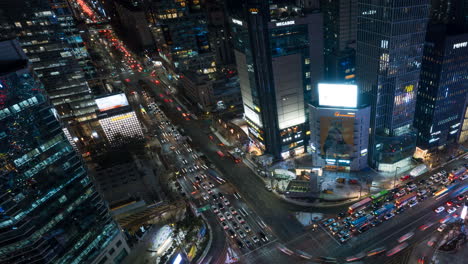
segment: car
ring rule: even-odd
[[[238,212],[234,209],[236,208],[230,207],[229,210],[230,211],[232,215],[236,215],[237,213]]]
[[[206,190],[210,189],[209,188],[207,184],[205,183],[201,183],[202,188]]]
[[[224,199],[224,194],[220,192],[219,191],[218,196],[222,199]],[[205,177],[206,179],[206,174]]]
[[[370,224],[374,227],[377,226],[382,223],[381,221],[376,219],[377,220],[375,220]]]
[[[259,244],[261,243],[257,236],[253,236],[252,239],[254,243]]]
[[[249,233],[250,231],[251,233],[251,228],[247,225],[242,226],[244,227],[245,232]]]
[[[335,219],[333,218],[332,218],[325,220],[323,223],[324,226],[326,227],[333,223],[334,221],[335,223]]]
[[[427,246],[432,247],[435,243],[437,241],[437,237],[433,237],[427,242]]]
[[[424,224],[418,228],[420,229],[418,230],[424,231],[434,225],[434,224],[433,222],[429,222],[431,223]]]
[[[401,190],[395,194],[397,197],[400,197],[406,194],[406,191],[403,189]]]
[[[426,194],[427,192],[427,190],[420,190],[417,194],[418,196],[422,196]]]
[[[468,178],[468,174],[463,174],[465,175],[460,176],[460,180],[463,181],[467,179]]]
[[[409,192],[410,192],[416,189],[417,188],[416,184],[412,184],[408,186],[407,189]]]
[[[361,227],[357,230],[359,233],[363,233],[365,232],[371,228],[371,225],[366,225]]]
[[[447,185],[451,182],[450,181],[449,179],[445,179],[440,182],[442,183],[440,184]]]
[[[196,176],[194,178],[197,183],[199,183],[201,181],[200,177]]]
[[[461,201],[465,198],[463,194],[459,195],[458,194],[457,198],[460,202]],[[468,157],[468,156],[467,155],[467,157]]]
[[[228,220],[232,219],[234,217],[228,212],[226,212],[225,215]]]
[[[240,228],[239,224],[235,223],[237,222],[232,222],[232,226],[233,226],[235,230],[236,228],[236,230]]]
[[[454,213],[457,209],[454,207],[450,207],[452,208],[448,208],[447,211],[450,215],[451,214]]]
[[[243,241],[245,245],[249,248],[253,248],[253,244],[248,240],[246,239]]]
[[[447,226],[446,224],[443,224],[439,226],[437,230],[437,231],[442,232],[444,231]]]
[[[239,230],[241,231],[238,231],[238,233],[241,238],[245,238],[246,236],[246,235],[243,231]]]
[[[345,235],[344,235],[339,239],[340,243],[344,243],[349,240],[351,236],[349,235],[351,234],[347,234]]]
[[[342,231],[339,231],[336,235],[340,238],[346,235],[347,234],[349,234],[349,231],[345,230],[340,230]]]
[[[237,215],[236,218],[237,221],[242,224],[246,222],[245,221],[240,215]]]
[[[363,252],[357,254],[356,255],[347,257],[346,260],[348,262],[357,261],[362,259],[367,255]]]
[[[237,235],[233,230],[229,229],[228,232],[231,238],[233,238],[237,236]]]
[[[230,202],[225,198],[223,201],[226,206],[230,205]]]
[[[388,213],[390,214],[386,214],[384,217],[385,220],[388,220],[395,216],[395,214],[393,213]]]
[[[260,231],[259,233],[258,231],[258,235],[263,242],[267,242],[269,240],[268,238],[264,233]]]
[[[226,230],[229,228],[227,224],[225,222],[221,222],[221,225],[225,231]]]
[[[208,200],[209,200],[209,196],[205,193],[204,194],[203,192],[202,197],[205,201]]]
[[[413,207],[418,204],[418,201],[417,200],[413,200],[409,202],[409,207]]]
[[[223,221],[225,221],[225,218],[223,214],[219,213],[218,212],[218,216],[217,214],[219,220],[222,222]]]
[[[337,217],[339,219],[340,219],[344,218],[345,214],[346,213],[342,212],[338,214]]]
[[[244,245],[240,240],[236,239],[236,243],[241,250],[244,246]]]
[[[214,206],[216,205],[211,205],[211,207],[214,213],[218,213],[219,212],[218,207]]]
[[[435,178],[432,180],[436,183],[438,183],[442,180],[439,178]]]
[[[446,204],[448,206],[453,206],[454,202],[452,201],[447,201]]]
[[[336,222],[332,223],[332,224],[328,226],[329,230],[333,230],[331,229],[338,227],[338,224],[339,223]]]
[[[405,181],[410,179],[412,177],[409,175],[404,175],[406,176],[401,176],[400,179],[400,181]]]
[[[216,187],[215,186],[212,182],[208,182],[208,185],[212,188]]]
[[[409,239],[414,236],[414,232],[410,232],[404,235],[397,239],[399,240],[396,240],[400,243],[404,243],[403,242],[408,240]]]
[[[224,209],[224,205],[221,203],[219,203],[217,204],[219,209],[222,210]]]
[[[212,200],[216,200],[219,198],[215,195],[217,194],[213,194],[210,196],[214,199]]]
[[[331,229],[332,234],[335,235],[343,228],[340,227],[335,227]]]
[[[439,207],[434,210],[436,213],[440,213],[444,211],[445,211],[445,207],[441,206]]]
[[[434,182],[429,180],[428,182],[427,180],[427,185],[429,186],[434,184]]]

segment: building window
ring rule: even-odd
[[[306,78],[310,78],[310,72],[306,72],[305,75]]]
[[[311,90],[311,85],[309,84],[306,85],[306,90],[309,91]]]
[[[122,241],[120,239],[116,244],[117,247],[120,247],[122,245]]]
[[[311,64],[310,63],[310,58],[306,58],[304,63],[307,65]]]
[[[112,255],[115,251],[115,250],[113,247],[110,251],[109,249],[109,254]]]

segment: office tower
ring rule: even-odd
[[[441,24],[454,24],[468,26],[468,0],[431,0],[431,10],[430,19],[432,23]]]
[[[111,144],[120,144],[124,140],[130,138],[143,138],[143,131],[135,112],[131,107],[128,102],[124,93],[112,95],[98,98],[97,97],[96,102],[98,108],[97,113],[100,124],[104,132],[106,137]]]
[[[224,1],[220,0],[206,0],[207,25],[209,41],[209,44],[212,51],[215,55],[216,60],[216,64],[218,67],[224,67],[235,64],[231,39],[230,29],[228,25],[228,19],[227,12]]]
[[[114,1],[116,13],[117,14],[121,32],[125,39],[125,41],[131,48],[137,52],[142,52],[145,50],[151,51],[155,50],[155,44],[149,26],[148,21],[145,16],[145,9],[143,3],[139,1],[129,0],[116,0]]]
[[[468,81],[466,75],[468,67],[468,31],[454,25],[434,24],[430,24],[427,32],[421,71],[420,84],[417,94],[417,100],[414,124],[418,131],[418,137],[417,146],[422,149],[431,151],[435,149],[457,141],[462,127],[461,125],[464,115],[466,96],[468,89]]]
[[[412,125],[414,116],[416,100],[425,34],[429,13],[429,0],[382,1],[358,0],[358,18],[356,68],[358,85],[363,97],[370,101],[371,107],[371,119],[369,157],[371,166],[383,171],[394,171],[398,168],[402,168],[408,165],[415,149],[416,133]]]
[[[170,0],[145,0],[147,15],[150,22],[151,28],[156,40],[158,52],[164,63],[176,72],[183,70],[189,70],[199,72],[206,74],[216,71],[215,57],[210,47],[207,23],[207,17],[204,11],[203,1],[194,1],[182,0],[178,1]]]
[[[44,86],[51,101],[68,128],[78,123],[84,124],[96,118],[94,99],[86,81],[84,67],[89,56],[84,46],[83,41],[76,26],[66,0],[51,1],[47,0],[8,0],[0,2],[0,34],[5,37],[17,37],[24,51],[27,55],[34,69]],[[81,130],[72,131],[79,136],[90,134],[91,127],[83,126]]]
[[[355,73],[355,56],[357,24],[357,0],[321,0],[320,7],[323,14],[324,24],[324,42],[325,80],[334,82],[345,83],[354,83],[356,78]]]
[[[303,152],[308,131],[308,114],[307,105],[313,96],[312,92],[315,85],[322,78],[323,58],[323,46],[322,17],[320,13],[304,13],[302,9],[291,5],[269,5],[267,1],[249,1],[239,13],[234,10],[230,21],[232,29],[234,44],[234,50],[244,107],[244,115],[248,125],[249,134],[252,141],[251,148],[256,148],[256,152],[265,152],[271,154],[277,159],[287,158],[292,154]]]
[[[43,86],[32,71],[27,58],[16,41],[2,41],[0,45],[0,182],[1,189],[0,196],[0,237],[2,242],[0,246],[0,263],[18,264],[41,263],[117,263],[127,254],[129,250],[117,224],[110,217],[107,206],[96,192],[80,156],[75,152],[62,131],[61,123],[57,111],[53,108],[45,94]],[[112,256],[108,253],[112,248],[115,252]]]

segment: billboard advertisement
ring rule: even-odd
[[[129,105],[128,101],[124,93],[120,93],[122,94],[118,94],[100,98],[95,99],[96,104],[98,108],[101,112]]]
[[[357,108],[357,101],[358,91],[356,85],[344,84],[332,84],[318,83],[319,103],[320,106],[344,107]]]
[[[320,117],[320,137],[321,155],[326,158],[336,159],[337,158],[343,158],[345,159],[350,158],[353,152],[354,128],[354,117],[346,117],[336,115],[332,117]]]

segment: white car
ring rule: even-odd
[[[466,175],[462,175],[460,178],[461,182],[462,181],[468,178],[468,174],[464,174]],[[467,157],[468,157],[468,156],[467,155]]]
[[[414,184],[413,184],[409,186],[408,185],[407,190],[410,192],[416,189],[418,187]]]
[[[450,183],[450,180],[448,179],[444,179],[441,183],[441,184],[446,185]]]
[[[223,201],[226,206],[230,205],[230,202],[226,199],[223,200]]]
[[[202,197],[205,201],[208,200],[209,200],[209,196],[205,193],[204,194],[203,192]]]
[[[233,217],[230,213],[226,212],[225,215],[228,220],[232,219]]]
[[[447,211],[450,215],[451,214],[454,213],[457,209],[454,207],[450,207],[452,208],[448,208]]]
[[[395,216],[395,214],[394,213],[390,213],[384,216],[385,221],[386,220],[388,220]]]
[[[437,230],[437,231],[441,232],[448,226],[445,224],[443,224],[440,226],[439,227]]]
[[[396,194],[397,197],[400,197],[406,194],[406,191],[403,189],[398,192]]]
[[[413,207],[418,204],[418,201],[416,200],[412,200],[414,201],[409,202],[409,207]]]
[[[441,206],[435,209],[436,214],[437,213],[440,213],[444,211],[445,211],[445,207]]]

